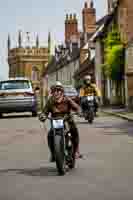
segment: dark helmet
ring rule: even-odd
[[[85,84],[92,82],[91,81],[91,76],[89,75],[85,75],[87,76],[84,76],[83,80]]]

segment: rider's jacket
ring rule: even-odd
[[[86,85],[81,88],[80,91],[80,95],[79,93],[80,97],[89,96],[96,96],[100,97],[101,95],[100,91],[98,89],[95,84],[89,84],[91,85]]]
[[[77,104],[71,100],[71,99],[64,96],[62,101],[58,103],[58,101],[57,103],[52,95],[48,100],[44,108],[43,107],[43,112],[47,117],[49,113],[51,113],[52,117],[65,116],[63,115],[70,114],[71,110],[76,110],[77,112],[79,108]]]

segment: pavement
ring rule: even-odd
[[[7,116],[0,120],[0,200],[69,200],[120,200],[133,200],[133,191],[132,187],[133,183],[133,134],[133,123],[107,114],[101,113],[99,117],[95,118],[94,122],[91,126],[81,118],[75,118],[80,134],[80,151],[83,155],[83,159],[78,159],[75,169],[69,172],[63,177],[58,177],[55,163],[49,163],[49,153],[46,139],[47,135],[46,130],[48,126],[44,126],[40,124],[37,118],[33,118],[27,115]]]
[[[106,108],[102,108],[101,111],[102,112],[106,114],[112,115],[118,117],[119,117],[126,120],[131,121],[133,121],[133,112],[131,111],[126,110],[128,109],[120,109]]]

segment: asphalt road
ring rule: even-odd
[[[49,157],[46,139],[46,133],[43,127],[36,118],[34,118],[27,116],[10,116],[0,119],[0,200],[69,200],[125,200],[133,200],[133,191],[132,187],[133,183],[133,122],[128,122],[118,118],[103,115],[96,118],[94,124],[92,125],[87,124],[83,119],[76,119],[80,134],[80,150],[83,155],[83,159],[77,160],[76,169],[68,173],[63,177],[58,177],[54,163],[49,163]]]

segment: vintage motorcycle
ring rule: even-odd
[[[54,150],[56,166],[58,171],[59,175],[64,175],[66,171],[66,167],[67,165],[69,169],[71,169],[75,167],[75,161],[74,148],[73,146],[71,133],[69,129],[69,126],[67,122],[67,115],[66,115],[62,118],[47,118],[50,120],[51,128],[53,133],[54,145]]]
[[[85,103],[83,111],[83,114],[86,121],[87,119],[89,123],[92,124],[94,119],[95,113],[94,98],[94,96],[88,96],[83,98],[85,98]]]

